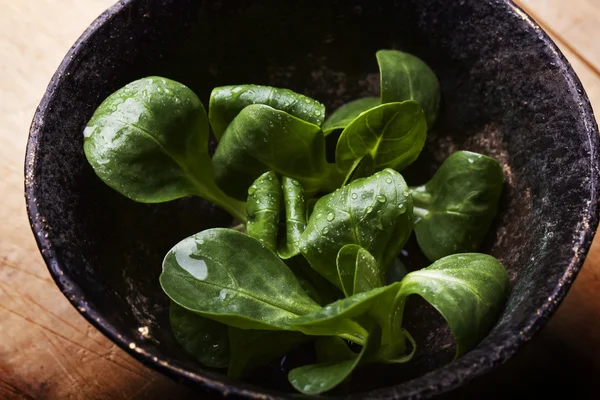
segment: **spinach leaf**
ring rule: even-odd
[[[357,245],[353,244],[349,244],[342,247],[338,253],[336,263],[339,277],[344,294],[347,296],[367,291],[379,287],[384,286],[382,272],[377,266],[377,262],[374,258],[368,251]]]
[[[187,310],[171,301],[169,312],[171,326],[176,339],[186,352],[192,355],[203,365],[212,368],[226,368],[229,364],[229,346],[228,327],[218,322],[206,318]]]
[[[345,128],[357,117],[362,113],[381,104],[380,98],[375,97],[365,97],[347,103],[341,106],[332,113],[324,122],[322,127],[325,137],[336,130],[340,130]]]
[[[371,356],[379,347],[380,332],[376,326],[368,336],[367,340],[360,353],[356,355],[351,359],[333,363],[323,363],[303,366],[290,371],[288,375],[288,380],[296,390],[304,394],[314,395],[322,393],[332,389],[344,381],[361,362],[368,360]]]
[[[279,220],[282,189],[277,175],[270,170],[258,177],[248,190],[247,210],[248,220],[246,226],[247,234],[261,242],[265,246],[275,253],[276,247],[277,231]]]
[[[449,156],[427,184],[411,189],[414,203],[415,232],[418,243],[425,256],[433,261],[450,254],[474,251],[481,245],[496,213],[504,179],[502,169],[498,162],[493,158],[466,151],[458,151]]]
[[[336,164],[339,171],[348,175],[352,174],[353,178],[367,176],[384,168],[392,168],[400,171],[411,164],[419,155],[425,143],[427,127],[423,112],[419,104],[413,101],[406,101],[401,103],[397,102],[380,105],[361,114],[350,123],[342,132],[336,147]]]
[[[287,266],[271,251],[255,239],[234,230],[222,228],[207,229],[183,240],[170,250],[163,262],[163,270],[160,276],[160,283],[165,293],[175,302],[189,310],[234,327],[246,329],[283,330],[288,329],[288,321],[321,308],[305,293],[297,279]]]
[[[306,207],[304,193],[302,186],[298,181],[287,177],[282,177],[282,187],[285,210],[286,222],[285,220],[286,232],[285,239],[280,242],[278,250],[279,256],[283,259],[288,259],[297,255],[300,253],[299,246],[301,235],[306,228]]]
[[[328,336],[324,337],[319,337],[315,342],[315,349],[319,363],[329,363],[350,360],[356,357],[356,353],[352,351],[344,340],[336,336]]]
[[[381,103],[400,102],[407,100],[414,100],[420,105],[424,112],[427,120],[427,125],[430,129],[437,119],[440,97],[440,89],[438,80],[434,72],[420,59],[410,54],[395,50],[379,50],[376,54],[380,69],[380,81]]]
[[[229,327],[229,335],[231,351],[230,362],[227,376],[237,378],[246,375],[254,369],[265,364],[278,357],[282,356],[299,345],[311,339],[311,338],[298,332],[280,331],[245,330]]]
[[[325,107],[320,103],[306,96],[294,92],[290,90],[258,85],[238,85],[218,87],[212,90],[209,105],[209,120],[217,140],[221,139],[228,126],[239,113],[247,106],[254,104],[264,104],[287,113],[310,123],[321,126],[325,116]]]
[[[222,208],[241,221],[245,221],[245,205],[226,196],[214,181],[208,149],[208,122],[204,108],[196,95],[187,87],[177,82],[159,77],[147,77],[133,82],[111,94],[97,109],[84,130],[84,150],[88,161],[98,176],[109,186],[132,200],[145,203],[158,203],[194,195],[200,196]]]
[[[507,272],[501,263],[492,256],[476,253],[465,253],[452,255],[440,259],[427,268],[409,273],[402,281],[400,291],[401,295],[406,297],[411,294],[418,294],[438,310],[448,323],[456,341],[456,358],[475,347],[485,336],[493,326],[499,313],[503,306],[508,293],[509,283]]]
[[[341,248],[348,244],[356,244],[368,251],[375,258],[379,270],[384,275],[412,232],[412,198],[403,177],[397,172],[391,169],[386,169],[366,178],[357,180],[319,199],[309,220],[308,225],[301,238],[301,251],[314,269],[339,288],[342,288],[336,265],[337,255]]]
[[[309,335],[331,336],[336,335],[342,335],[350,333],[362,338],[366,337],[366,331],[356,319],[369,313],[373,309],[389,303],[390,299],[394,299],[400,288],[400,283],[396,283],[391,285],[356,294],[337,301],[326,306],[320,309],[298,317],[291,321],[290,325],[295,329]],[[357,343],[362,344],[360,340],[356,340]]]
[[[299,255],[286,260],[285,261],[286,264],[294,274],[307,294],[316,302],[322,306],[326,305],[335,301],[341,297],[342,293],[329,282],[314,270],[310,266],[306,260],[302,255]]]
[[[318,126],[266,105],[254,104],[244,108],[229,125],[218,146],[212,160],[217,184],[228,194],[240,200],[245,198],[247,189],[258,176],[270,169],[279,175],[295,179],[301,183],[307,195],[311,196],[319,190],[332,190],[340,185],[342,178],[334,166],[327,163],[325,155],[325,140],[322,132]]]

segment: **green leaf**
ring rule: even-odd
[[[364,338],[366,333],[364,329],[355,319],[369,313],[373,309],[389,303],[390,299],[394,299],[400,288],[400,282],[395,284],[370,290],[370,291],[356,294],[337,301],[322,308],[296,318],[289,324],[295,329],[309,335],[331,336],[336,335],[342,335],[349,333]]]
[[[313,395],[323,393],[332,389],[344,381],[363,360],[368,360],[374,352],[378,349],[379,343],[380,333],[377,326],[368,337],[365,345],[362,349],[360,353],[355,355],[352,359],[333,363],[323,363],[304,366],[291,370],[287,377],[289,381],[295,389],[304,394]]]
[[[476,251],[481,244],[496,214],[504,179],[502,169],[498,162],[490,157],[466,151],[458,151],[449,156],[429,182],[424,185],[412,189],[414,208],[416,237],[419,245],[426,257],[433,261],[450,254]]]
[[[322,189],[328,190],[339,186],[343,178],[337,173],[335,166],[327,163],[325,155],[325,140],[322,132],[318,126],[266,105],[255,104],[245,107],[229,125],[218,146],[213,158],[216,183],[228,194],[238,199],[244,199],[248,188],[258,176],[270,169],[281,176],[285,176],[300,181],[308,197]]]
[[[368,251],[375,258],[379,270],[384,275],[412,232],[412,200],[407,185],[399,173],[390,169],[386,169],[366,178],[357,180],[319,199],[308,222],[307,228],[301,237],[301,251],[314,269],[339,288],[342,288],[336,266],[336,261],[338,253],[342,247],[348,244],[356,244]]]
[[[401,295],[405,297],[411,294],[418,294],[438,310],[448,323],[456,341],[456,358],[475,347],[485,336],[493,326],[504,304],[509,288],[509,282],[507,272],[501,263],[493,257],[488,255],[475,253],[464,253],[445,257],[437,261],[427,268],[409,273],[402,281],[400,291]]]
[[[287,177],[282,177],[282,187],[285,210],[286,222],[285,220],[286,232],[285,239],[280,242],[278,250],[279,256],[283,259],[288,259],[297,255],[300,253],[299,246],[301,235],[306,228],[306,207],[304,193],[302,186],[298,181]]]
[[[323,124],[322,128],[325,136],[336,130],[340,130],[345,128],[357,117],[362,113],[381,104],[380,98],[375,97],[365,97],[347,103],[341,106],[332,113]]]
[[[316,302],[322,306],[326,305],[335,301],[341,297],[341,293],[330,283],[313,269],[310,266],[306,260],[302,255],[298,255],[289,259],[285,260],[286,265],[290,268],[307,294]]]
[[[401,103],[397,102],[380,105],[361,114],[348,125],[342,132],[336,147],[336,164],[339,171],[348,174],[352,174],[353,178],[368,176],[384,168],[392,168],[400,171],[411,164],[419,155],[425,143],[427,127],[423,112],[419,104],[413,101],[406,101]],[[358,171],[353,171],[358,167]]]
[[[301,344],[312,338],[297,332],[279,331],[245,330],[229,327],[229,333],[231,352],[228,376],[236,378],[245,376],[255,368],[266,364],[274,359],[284,355]]]
[[[437,118],[440,99],[440,89],[438,80],[434,72],[420,59],[410,54],[395,50],[380,50],[376,54],[380,69],[380,81],[381,103],[401,102],[407,100],[414,100],[420,105],[424,112],[427,120],[427,126],[431,128]]]
[[[389,269],[385,280],[386,284],[389,284],[400,281],[407,275],[408,271],[404,264],[399,258],[395,258],[390,268]]]
[[[377,266],[377,262],[374,258],[368,251],[357,245],[353,244],[349,244],[342,247],[338,253],[336,262],[338,273],[344,293],[347,296],[371,290],[375,288],[384,286],[382,272]]]
[[[227,326],[215,321],[206,318],[187,310],[173,302],[170,303],[170,321],[173,332],[176,339],[183,348],[197,359],[202,365],[212,368],[226,368],[229,364],[229,343],[228,330]]]
[[[281,89],[267,86],[253,85],[220,86],[212,90],[209,106],[209,119],[217,140],[221,139],[228,126],[239,113],[247,106],[254,104],[263,104],[285,112],[300,119],[316,125],[321,126],[325,115],[325,107],[320,103],[306,96],[294,92],[288,89]]]
[[[178,304],[189,310],[225,324],[243,329],[284,330],[289,328],[288,321],[321,308],[305,293],[297,279],[287,266],[271,251],[255,239],[234,230],[222,228],[207,229],[183,240],[170,250],[163,262],[163,270],[160,276],[160,283],[165,293]]]
[[[219,206],[241,221],[245,222],[245,205],[226,196],[215,183],[207,146],[208,140],[208,122],[204,108],[196,95],[187,87],[177,82],[159,77],[147,77],[133,82],[111,94],[97,109],[84,130],[84,150],[88,161],[98,176],[109,186],[132,200],[145,203],[158,203],[194,195],[200,196]]]
[[[246,231],[249,236],[255,238],[272,251],[276,253],[277,241],[277,232],[279,220],[282,189],[277,175],[270,170],[258,177],[248,190],[247,208],[248,220],[246,226]]]
[[[324,337],[319,337],[315,342],[315,349],[319,363],[326,363],[337,362],[354,359],[357,355],[350,349],[344,340],[336,336],[328,336]]]

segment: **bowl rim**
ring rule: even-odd
[[[581,216],[579,236],[574,248],[574,254],[554,288],[537,312],[526,316],[519,334],[506,337],[498,344],[502,351],[477,355],[473,351],[452,362],[409,381],[400,384],[363,393],[355,393],[344,397],[351,398],[375,397],[396,398],[427,398],[454,390],[463,384],[488,373],[511,357],[544,326],[562,301],[583,264],[598,225],[599,211],[600,180],[598,170],[598,150],[591,138],[598,135],[598,129],[591,105],[579,79],[569,63],[553,41],[527,13],[510,0],[501,0],[510,16],[522,20],[553,54],[558,66],[575,93],[579,95],[580,112],[591,144],[590,159],[594,178],[590,185],[590,203],[587,214]],[[120,12],[140,0],[120,0],[101,14],[84,32],[69,50],[53,76],[35,113],[30,128],[25,160],[25,196],[29,221],[39,249],[53,279],[63,294],[84,318],[118,346],[143,364],[180,382],[193,383],[224,396],[231,395],[263,400],[299,396],[266,390],[244,382],[232,380],[224,376],[214,379],[180,366],[177,359],[146,350],[143,342],[129,335],[121,335],[116,327],[109,322],[91,305],[86,301],[84,293],[70,276],[65,274],[53,251],[50,241],[51,232],[38,211],[34,176],[37,163],[38,136],[45,123],[45,117],[61,79],[77,55],[81,47],[91,40],[101,26],[108,22]],[[431,386],[430,381],[437,381]]]

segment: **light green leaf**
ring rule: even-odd
[[[276,253],[277,241],[277,232],[280,212],[282,191],[280,182],[276,174],[270,171],[258,177],[248,190],[247,210],[248,218],[246,229],[248,235],[256,239],[272,251]]]
[[[160,283],[165,293],[178,304],[189,310],[225,324],[242,329],[289,330],[288,322],[300,315],[306,314],[321,308],[305,293],[297,279],[287,266],[271,251],[255,239],[234,230],[221,228],[207,229],[183,240],[170,250],[163,262],[163,270],[160,276]]]
[[[423,253],[432,261],[451,254],[476,251],[484,239],[495,216],[504,180],[502,168],[495,159],[479,154],[466,151],[458,151],[449,156],[429,182],[411,190],[414,202],[415,226],[416,238]]]
[[[437,118],[440,99],[440,89],[438,80],[434,72],[421,60],[413,55],[396,50],[379,50],[376,54],[380,69],[380,81],[381,103],[401,102],[407,100],[415,100],[424,111],[427,121],[427,126],[431,128]]]
[[[382,272],[377,266],[377,262],[368,251],[355,244],[350,244],[342,247],[338,253],[336,262],[338,273],[345,296],[349,296],[379,287],[384,286]]]
[[[202,197],[219,206],[241,221],[245,222],[245,204],[227,197],[215,183],[207,146],[208,140],[208,122],[204,108],[195,94],[187,87],[177,82],[159,77],[149,77],[132,82],[109,96],[97,109],[84,130],[84,151],[88,161],[98,176],[109,186],[132,200],[144,203],[158,203],[195,195]]]
[[[492,256],[476,253],[465,253],[452,255],[440,259],[427,268],[409,273],[401,282],[400,294],[405,297],[411,294],[418,294],[439,311],[448,323],[456,341],[456,358],[475,347],[485,336],[493,326],[505,302],[509,286],[508,274],[502,264]]]
[[[218,87],[212,90],[209,106],[209,119],[217,140],[221,139],[228,126],[239,113],[247,106],[254,104],[264,104],[318,126],[322,125],[325,114],[325,107],[320,103],[306,96],[294,92],[290,90],[258,85],[237,85]]]
[[[282,259],[288,259],[301,253],[299,247],[301,235],[306,228],[306,207],[304,193],[302,186],[298,181],[287,177],[282,177],[282,187],[286,219],[285,223],[286,231],[285,239],[279,242],[278,253]]]

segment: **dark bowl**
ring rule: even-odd
[[[244,382],[230,380],[220,371],[205,369],[185,354],[174,341],[168,321],[168,302],[158,283],[163,254],[181,239],[202,229],[230,223],[227,215],[202,199],[195,198],[157,205],[136,204],[108,188],[95,175],[82,152],[83,128],[97,106],[113,91],[138,78],[157,74],[183,82],[197,92],[206,105],[212,87],[228,84],[251,83],[287,87],[323,101],[330,110],[349,100],[378,93],[378,69],[374,55],[379,48],[396,48],[414,53],[426,61],[440,77],[443,101],[441,116],[420,159],[405,175],[415,183],[430,175],[448,154],[458,149],[468,149],[495,156],[503,166],[507,182],[499,216],[483,250],[499,258],[509,271],[513,291],[496,326],[474,350],[450,364],[451,341],[444,323],[430,310],[415,300],[410,323],[421,341],[415,362],[394,368],[374,366],[358,371],[351,384],[333,394],[387,398],[428,397],[452,390],[504,363],[546,323],[566,293],[583,262],[598,224],[598,132],[590,104],[573,70],[544,32],[525,14],[508,0],[309,1],[249,0],[235,2],[184,0],[123,0],[96,20],[69,52],[53,78],[34,117],[27,150],[25,186],[29,218],[40,249],[54,279],[67,298],[94,326],[143,363],[175,378],[193,384],[209,392],[260,398],[291,392],[278,365],[267,366]],[[287,363],[302,355],[291,354]]]

